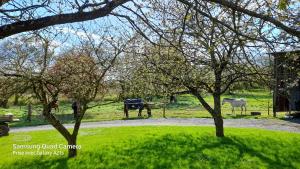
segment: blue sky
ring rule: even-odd
[[[103,34],[105,29],[107,29],[110,36],[119,36],[123,33],[131,33],[133,32],[128,22],[127,21],[121,22],[117,17],[111,16],[106,16],[108,17],[103,17],[95,20],[77,23],[69,24],[57,25],[49,28],[50,32],[55,31],[61,32],[63,36],[59,36],[53,41],[56,45],[61,47],[57,49],[59,51],[70,46],[78,44],[79,42],[78,38],[86,39],[85,32],[80,27],[84,27],[90,36],[96,41],[100,38],[99,34]],[[47,13],[47,11],[43,9],[39,9],[38,13],[43,16],[52,15],[51,13]],[[63,9],[68,13],[74,12],[75,10],[69,7]],[[289,7],[294,10],[299,7],[300,2]],[[273,34],[278,34],[281,32],[277,29],[273,30]],[[134,6],[131,2],[125,5],[131,7],[129,8],[134,8]],[[33,3],[40,1],[38,0],[32,0]],[[53,5],[51,8],[57,9],[57,7]],[[122,9],[119,7],[115,11],[119,11]],[[57,2],[61,0],[55,0],[51,2]],[[19,35],[11,36],[16,38]],[[140,3],[143,1],[138,1],[136,2]],[[130,16],[134,16],[133,15],[129,13]],[[267,27],[263,29],[268,29]],[[68,38],[65,37],[68,36]]]
[[[132,32],[129,26],[129,23],[125,22],[121,22],[117,17],[113,16],[107,16],[105,17],[99,18],[95,20],[75,23],[69,24],[56,25],[45,29],[47,31],[52,33],[55,32],[61,32],[64,36],[59,36],[55,39],[55,43],[57,44],[65,42],[63,45],[73,45],[79,42],[78,37],[85,39],[85,32],[81,28],[82,26],[86,30],[89,35],[96,40],[99,38],[96,34],[103,34],[105,29],[109,30],[110,36],[119,36],[124,32]],[[61,0],[53,0],[50,7],[46,9],[42,8],[37,9],[36,14],[37,12],[38,17],[45,16],[50,16],[54,14],[48,9],[58,12],[59,4],[58,2],[61,2]],[[64,13],[68,13],[77,12],[71,8],[71,4],[63,7]],[[8,3],[1,7],[6,10],[12,9],[14,8]],[[41,0],[33,0],[24,2],[28,3],[37,4],[41,3]],[[18,36],[23,35],[28,33],[19,33],[21,34],[14,35],[5,39],[9,40],[15,37],[20,37]],[[13,4],[22,6],[22,3],[17,1],[12,1]],[[12,15],[20,15],[17,11],[9,14]],[[4,19],[0,19],[1,25],[5,24],[3,20]],[[127,3],[126,6],[132,6],[132,3]],[[121,8],[118,8],[114,10],[115,12]],[[65,41],[66,37],[65,36],[70,37]],[[68,1],[72,3],[74,1]]]

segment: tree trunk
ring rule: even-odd
[[[68,143],[69,147],[68,152],[68,157],[71,158],[75,157],[77,154],[76,143],[77,141],[77,135],[78,135],[81,123],[81,121],[87,109],[87,104],[82,104],[82,107],[79,106],[78,109],[79,109],[78,113],[79,113],[76,119],[76,122],[75,123],[73,132],[70,138],[69,140],[68,138]]]
[[[176,103],[177,101],[176,97],[173,93],[171,96],[170,94],[170,101],[168,102],[172,103]]]
[[[4,108],[8,108],[8,99],[4,99],[6,100],[0,100],[0,107]]]
[[[68,157],[71,158],[75,157],[77,155],[76,142],[77,137],[71,137],[68,141],[68,147],[69,145],[68,150]]]
[[[51,98],[54,98],[50,101],[47,101],[47,97],[45,92],[43,90],[41,94],[37,94],[40,98],[40,100],[43,104],[43,115],[48,122],[64,137],[68,144],[68,156],[69,158],[74,157],[77,155],[76,142],[78,131],[80,126],[80,122],[84,114],[81,114],[79,111],[80,117],[77,117],[73,132],[73,134],[71,134],[61,122],[51,113],[52,107],[52,106],[57,100],[57,95],[53,95],[56,96]],[[86,106],[85,105],[84,110],[86,110]],[[77,105],[80,106],[80,105],[81,104]]]
[[[71,158],[76,156],[77,154],[76,145],[77,133],[76,136],[71,135],[67,129],[60,123],[60,121],[55,118],[56,117],[51,114],[51,104],[47,104],[49,105],[44,105],[44,110],[43,114],[44,116],[51,125],[61,134],[62,134],[67,141],[69,146],[68,147],[68,157]]]
[[[219,137],[224,137],[224,133],[223,120],[221,112],[221,101],[220,94],[214,94],[214,116],[213,114],[214,121],[216,128],[216,136]]]
[[[48,122],[66,139],[68,143],[68,145],[75,145],[76,147],[76,139],[77,137],[72,136],[68,130],[64,127],[58,119],[56,119],[56,117],[51,114],[51,106],[53,102],[52,100],[52,102],[48,104],[44,104],[43,107],[43,115]],[[75,157],[77,153],[77,150],[72,148],[74,147],[73,146],[69,146],[68,150],[69,152],[69,157]]]
[[[207,111],[211,114],[214,119],[215,126],[216,130],[216,136],[219,137],[224,137],[223,119],[221,113],[221,103],[220,94],[214,95],[214,109],[211,108],[211,107],[204,99],[199,93],[197,90],[190,88],[192,94],[197,97],[200,102]]]
[[[216,136],[219,137],[224,137],[224,133],[223,120],[222,116],[216,116],[215,118],[214,116],[214,121],[216,129]]]
[[[19,95],[17,93],[15,96],[13,105],[15,106],[19,105]]]

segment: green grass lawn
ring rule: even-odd
[[[55,131],[42,131],[18,133],[11,133],[10,136],[0,138],[0,169],[25,169],[23,168],[38,169],[56,168],[59,169],[67,168],[74,169],[78,168],[89,169],[100,168],[111,169],[122,169],[126,168],[133,169],[155,168],[159,169],[176,168],[180,169],[191,168],[199,169],[200,168],[219,168],[254,169],[252,168],[293,169],[300,168],[300,134],[284,132],[253,129],[226,128],[225,133],[226,137],[222,138],[214,137],[214,127],[178,127],[166,126],[162,127],[150,126],[142,127],[123,127],[82,129],[79,134],[78,143],[81,147],[78,156],[73,159],[67,159],[66,150],[61,151],[66,154],[60,156],[56,155],[50,156],[12,155],[13,144],[23,145],[26,144],[30,145],[45,144],[50,145],[66,143],[59,133]],[[38,149],[27,150],[23,149],[13,150],[16,151],[35,151]],[[42,151],[53,151],[51,150],[41,150]]]
[[[244,91],[237,93],[234,95],[226,95],[222,96],[222,98],[226,97],[231,98],[245,98],[247,101],[247,109],[248,115],[244,116],[240,116],[240,109],[236,108],[236,116],[231,115],[231,107],[229,103],[222,106],[222,113],[224,118],[272,118],[272,97],[268,91],[262,90],[253,90],[249,91]],[[166,109],[166,117],[171,118],[201,118],[206,117],[211,118],[210,114],[201,106],[196,98],[188,94],[177,96],[178,103],[167,104]],[[124,118],[123,107],[123,102],[115,102],[107,105],[97,106],[93,108],[88,110],[83,120],[84,121],[96,121],[115,120],[119,120]],[[0,108],[0,114],[12,113],[22,121],[16,123],[10,124],[13,126],[24,126],[31,125],[48,124],[41,116],[42,108],[40,105],[33,105],[33,114],[34,116],[32,122],[26,122],[26,106],[12,106],[8,109],[4,109]],[[73,122],[73,117],[70,102],[62,101],[60,104],[60,112],[56,112],[56,116],[65,123],[69,123]],[[157,106],[152,110],[153,118],[163,118],[163,111],[162,106]],[[251,111],[257,111],[262,112],[262,116],[251,116],[249,115]],[[132,110],[134,111],[130,111],[130,118],[137,118],[137,111]],[[213,100],[212,96],[206,96],[205,98],[209,103],[209,104],[213,105]],[[155,98],[154,102],[158,104],[162,102],[162,98]],[[104,103],[108,103],[115,98],[110,97],[105,99]],[[146,118],[146,113],[145,109],[143,113],[144,117],[142,118]],[[268,115],[268,101],[270,109],[269,108],[270,115]],[[283,117],[283,113],[278,115]]]

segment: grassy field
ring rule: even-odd
[[[19,169],[23,168],[38,169],[55,168],[59,169],[94,168],[116,169],[121,168],[138,169],[155,168],[159,169],[176,168],[180,169],[191,168],[221,168],[252,169],[256,168],[289,169],[300,169],[300,134],[274,131],[269,131],[258,129],[247,129],[225,128],[226,138],[216,138],[214,135],[214,128],[210,127],[162,127],[146,126],[144,127],[123,127],[82,129],[79,134],[78,143],[81,147],[77,158],[71,159],[66,158],[67,151],[63,149],[40,149],[39,151],[58,153],[52,156],[46,155],[42,156],[26,155],[13,155],[13,151],[17,152],[24,151],[28,152],[33,151],[37,151],[37,149],[13,149],[13,144],[22,145],[39,145],[44,144],[48,145],[65,144],[64,138],[55,131],[45,131],[17,133],[11,133],[10,136],[0,138],[0,169]]]
[[[247,101],[247,116],[240,116],[240,109],[236,108],[236,116],[231,114],[231,107],[228,103],[222,106],[222,111],[224,118],[272,118],[272,97],[270,93],[266,91],[262,90],[254,90],[250,91],[245,91],[237,93],[234,95],[226,95],[222,96],[222,98],[226,97],[231,98],[245,98]],[[177,103],[167,104],[166,107],[166,118],[196,118],[211,117],[209,113],[201,106],[196,98],[188,94],[177,96]],[[95,107],[88,110],[83,120],[84,121],[96,121],[115,120],[119,120],[124,118],[123,107],[122,101]],[[32,122],[26,122],[26,115],[27,109],[25,105],[21,106],[12,106],[8,109],[0,109],[0,114],[12,113],[18,118],[22,121],[15,123],[13,123],[12,126],[22,126],[43,124],[47,124],[41,115],[42,107],[39,105],[33,105],[33,118]],[[71,107],[71,103],[66,101],[60,101],[60,112],[55,113],[58,118],[65,123],[69,123],[73,121],[73,117]],[[155,98],[154,101],[156,104],[155,108],[152,110],[153,118],[163,118],[163,113],[162,105],[159,106],[163,99],[161,98]],[[262,116],[251,116],[249,115],[251,111],[257,111],[262,112]],[[137,109],[135,112],[134,110],[129,113],[131,118],[133,119],[137,117]],[[213,98],[210,96],[206,96],[205,98],[212,106],[213,102]],[[111,97],[105,99],[102,103],[107,103],[111,102],[113,98]],[[143,118],[147,118],[146,116],[146,112],[144,109]],[[269,111],[270,115],[268,115],[268,102],[270,107]]]

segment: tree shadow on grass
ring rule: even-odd
[[[146,119],[151,118],[149,117],[145,115],[143,116],[137,117],[139,116],[126,118],[125,117],[121,119],[124,120],[133,120]]]
[[[258,115],[255,116],[247,114],[241,114],[243,115],[239,114],[235,114],[237,115],[227,113],[224,117],[226,118],[235,119],[251,119],[255,118],[256,119],[261,117]]]
[[[169,109],[181,109],[192,108],[190,107],[195,108],[199,108],[200,106],[196,104],[188,102],[179,102],[175,103],[169,103],[165,106]]]
[[[71,168],[68,165],[68,160],[67,158],[63,158],[57,159],[49,160],[49,158],[43,157],[38,157],[40,158],[30,161],[23,160],[15,162],[12,166],[2,166],[3,168],[4,169],[41,169],[55,168],[56,169],[67,169]]]
[[[11,125],[15,127],[32,126],[43,125],[47,125],[50,123],[41,115],[32,115],[31,117],[31,121],[28,121],[26,116],[21,117],[19,122],[13,123],[13,125]],[[76,120],[74,120],[74,115],[72,114],[55,114],[55,117],[63,123],[72,123]]]
[[[277,149],[273,149],[270,144],[276,144],[276,142],[270,143],[267,146],[264,141],[264,147],[271,146],[268,153],[265,152],[254,147],[258,143],[251,145],[246,144],[248,140],[233,137],[217,138],[212,136],[200,137],[195,137],[191,135],[182,134],[181,136],[168,135],[141,143],[134,147],[129,149],[121,150],[116,152],[116,159],[128,159],[126,162],[122,161],[123,162],[116,161],[111,168],[121,168],[125,166],[125,168],[250,168],[260,168],[262,164],[268,168],[279,168],[277,169],[288,168],[290,169],[298,167],[290,165],[295,160],[297,160],[283,154],[279,154]],[[294,157],[300,156],[299,152],[298,154],[294,154]]]
[[[96,149],[92,152],[81,152],[78,157],[74,159],[68,159],[66,158],[50,160],[36,160],[26,163],[14,163],[15,168],[56,168],[60,169],[65,168],[103,168],[107,169],[110,168],[119,169],[128,168],[132,169],[151,168],[163,169],[172,168],[234,168],[268,168],[281,169],[286,168],[291,169],[299,167],[299,163],[294,163],[300,155],[300,151],[292,151],[293,154],[285,153],[286,148],[285,145],[277,140],[248,140],[255,137],[250,137],[244,138],[233,136],[221,138],[217,138],[209,134],[198,136],[183,133],[179,134],[168,134],[161,136],[149,136],[137,139],[138,137],[122,143],[111,146],[106,146]]]
[[[280,118],[280,119],[288,122],[300,124],[300,118]]]

